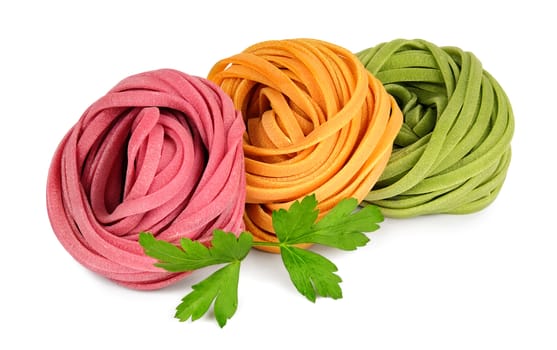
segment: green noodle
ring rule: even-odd
[[[454,47],[440,47],[423,40],[407,40],[399,39],[364,50],[357,54],[362,64],[384,84],[388,92],[395,97],[404,115],[404,124],[395,141],[392,155],[384,172],[362,204],[373,204],[380,207],[384,215],[392,217],[408,217],[427,214],[442,213],[463,214],[479,211],[494,201],[504,182],[511,157],[511,141],[514,129],[514,118],[511,106],[505,92],[493,77],[483,69],[481,63],[473,54]]]

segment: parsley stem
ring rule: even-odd
[[[252,246],[280,246],[281,244],[280,242],[276,242],[262,241],[253,241]]]

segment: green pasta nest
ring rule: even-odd
[[[404,124],[395,141],[391,158],[382,176],[366,198],[363,204],[373,204],[380,207],[384,215],[392,217],[404,217],[440,213],[464,214],[481,210],[493,202],[503,185],[511,158],[511,143],[514,127],[514,117],[508,97],[495,79],[482,68],[482,64],[473,54],[454,47],[440,47],[423,40],[408,40],[398,39],[361,51],[357,55],[366,68],[384,84],[388,92],[395,97],[404,115]]]

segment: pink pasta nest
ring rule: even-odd
[[[146,256],[138,242],[139,232],[148,231],[165,240],[176,243],[184,236],[208,244],[215,228],[238,233],[244,228],[242,218],[245,202],[245,181],[242,136],[245,130],[242,118],[230,99],[219,87],[203,78],[191,76],[175,70],[163,69],[130,76],[119,83],[104,96],[91,105],[64,137],[54,154],[49,171],[47,187],[47,210],[53,230],[64,248],[85,267],[118,283],[134,289],[158,289],[173,283],[186,276],[188,272],[170,273],[153,266],[154,259]]]

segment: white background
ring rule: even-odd
[[[250,1],[175,1],[147,1],[95,1],[85,6],[82,2],[34,1],[1,2],[0,9],[0,176],[1,224],[0,267],[0,348],[145,349],[196,348],[328,349],[557,349],[557,248],[555,171],[556,94],[554,90],[556,55],[554,12],[541,1],[514,2],[510,1],[462,1],[457,3],[422,1]],[[397,38],[422,38],[442,46],[451,44],[473,52],[508,93],[516,116],[513,156],[505,186],[493,205],[476,214],[464,216],[433,216],[402,220],[387,220],[365,248],[349,253],[318,249],[338,265],[345,297],[341,300],[319,299],[314,305],[304,299],[291,285],[278,256],[256,252],[249,255],[241,270],[238,312],[222,330],[210,315],[196,322],[181,323],[173,318],[174,308],[193,283],[206,276],[207,270],[164,290],[149,292],[130,291],[95,275],[74,261],[55,238],[46,215],[45,188],[48,166],[57,143],[90,104],[127,75],[164,67],[179,69],[193,75],[205,76],[217,60],[230,56],[261,40],[310,37],[329,41],[355,51]]]

